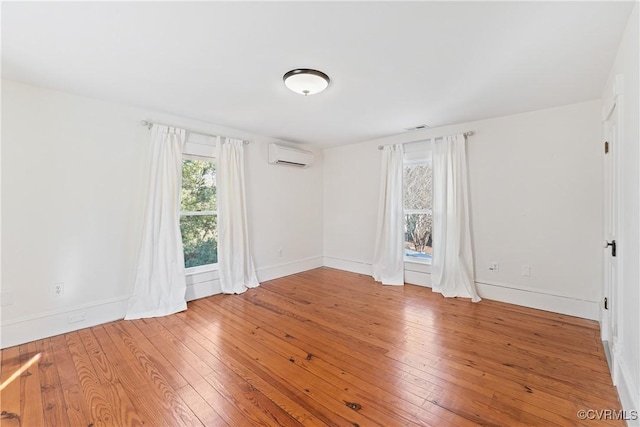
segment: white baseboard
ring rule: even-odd
[[[405,261],[405,267],[404,271],[405,279],[405,283],[428,287],[431,287],[431,265],[422,263],[410,262]]]
[[[405,283],[410,284],[427,287],[431,287],[431,274],[429,273],[421,272],[417,271],[409,270],[405,268]]]
[[[122,297],[114,299],[99,301],[79,306],[26,316],[2,322],[0,329],[0,348],[5,348],[77,330],[121,319],[125,317],[128,297]],[[218,271],[214,270],[189,275],[186,280],[187,284],[185,298],[189,301],[221,293]],[[309,258],[257,269],[258,278],[262,282],[320,267],[324,264],[322,256]]]
[[[621,403],[627,417],[627,425],[635,427],[640,426],[640,389],[636,379],[632,376],[628,366],[619,356],[618,358],[614,358],[614,362],[618,365],[619,374],[617,380],[616,386]]]
[[[211,271],[204,272],[188,275],[186,278],[187,287],[186,288],[185,297],[186,301],[190,301],[202,298],[221,293],[221,288],[219,278],[219,273],[216,269]]]
[[[19,318],[2,322],[0,344],[0,348],[5,348],[89,327],[124,318],[126,310],[128,298],[122,297],[69,308]]]
[[[545,293],[535,289],[527,289],[500,283],[484,283],[476,282],[478,293],[483,298],[563,314],[594,320],[598,320],[600,315],[599,302],[582,300],[562,295]],[[324,266],[371,276],[372,272],[371,264],[361,262],[324,256]],[[431,287],[431,276],[429,268],[411,263],[405,263],[405,282],[411,284],[422,286]]]
[[[324,266],[341,270],[355,273],[367,275],[372,276],[372,264],[359,261],[355,261],[325,256],[323,258],[323,262]]]
[[[0,337],[0,348],[5,348],[97,325],[124,318],[126,311],[128,296],[115,299],[99,301],[86,305],[79,306],[23,317],[2,322]],[[188,276],[185,297],[187,301],[217,294],[221,292],[217,271],[209,271]],[[84,319],[79,321],[69,322],[77,319]]]
[[[323,257],[317,256],[280,264],[258,268],[257,271],[257,275],[260,282],[267,281],[286,276],[321,267],[323,266]]]
[[[195,274],[187,276],[186,300],[190,301],[222,293],[218,270],[214,270]],[[322,257],[313,257],[265,267],[258,268],[256,272],[260,282],[267,281],[301,272],[320,267],[322,266]]]
[[[527,289],[512,287],[506,284],[486,283],[476,282],[477,291],[481,298],[484,298],[537,309],[598,321],[600,314],[599,302],[582,300],[565,296],[545,293],[535,289]]]

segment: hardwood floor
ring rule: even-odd
[[[186,312],[162,318],[114,322],[2,350],[2,380],[8,377],[34,354],[42,351],[41,359],[1,393],[2,426],[109,426],[114,425],[205,426],[407,426],[534,425],[538,426],[596,424],[578,419],[578,410],[621,409],[616,392],[612,385],[596,322],[486,300],[474,305],[467,300],[447,299],[419,286],[385,287],[365,276],[322,268],[268,282],[239,296],[219,295],[191,302]],[[620,421],[599,420],[598,425],[625,425]]]

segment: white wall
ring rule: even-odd
[[[379,144],[401,143],[472,130],[476,132],[468,141],[471,205],[476,279],[480,296],[593,319],[598,319],[598,308],[602,295],[602,157],[600,115],[600,102],[596,101],[405,134],[359,144],[327,149],[324,154],[324,264],[369,274],[373,255],[379,179]],[[406,277],[408,282],[430,285],[428,274],[409,272]],[[531,277],[522,277],[522,264],[531,267]],[[498,273],[487,270],[492,261],[500,262]],[[407,270],[416,270],[415,265],[407,265]]]
[[[613,358],[614,372],[618,372],[617,384],[623,407],[628,410],[640,410],[640,310],[640,231],[640,174],[639,85],[639,36],[639,8],[636,4],[628,23],[613,66],[603,92],[603,99],[606,103],[612,96],[613,81],[617,75],[622,75],[624,81],[622,109],[623,113],[622,128],[619,148],[619,185],[620,197],[618,229],[618,237],[619,249],[618,256],[621,298],[619,302],[623,317],[619,330],[621,346],[617,348]],[[640,425],[640,421],[636,420],[632,425]]]
[[[265,280],[320,266],[322,262],[322,172],[320,162],[306,169],[267,164],[267,144],[273,141],[265,137],[209,124],[76,96],[8,81],[2,81],[2,303],[14,302],[2,307],[2,347],[122,318],[133,281],[143,214],[150,132],[138,122],[148,119],[221,135],[251,140],[246,149],[246,173],[248,215],[253,251],[259,278]],[[187,298],[191,299],[219,292],[216,271],[188,278]],[[64,296],[51,296],[51,285],[64,281]],[[69,315],[83,314],[86,320],[70,324]]]

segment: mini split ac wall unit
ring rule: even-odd
[[[313,161],[313,153],[308,151],[271,143],[269,146],[269,154],[268,152],[269,163],[273,164],[290,165],[290,166],[305,167],[311,165]]]

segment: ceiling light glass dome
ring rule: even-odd
[[[320,71],[311,69],[295,69],[284,74],[283,78],[285,86],[294,92],[295,92],[305,96],[319,93],[326,89],[330,82],[330,78],[324,73]]]

